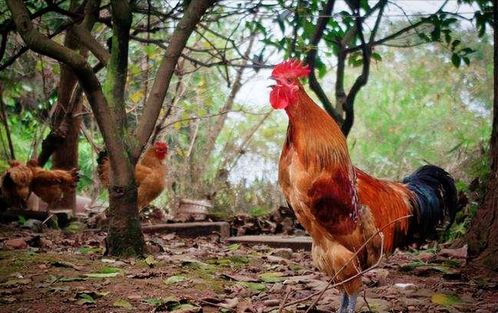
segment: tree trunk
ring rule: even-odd
[[[109,190],[109,203],[110,201],[109,214],[110,218],[108,235],[106,239],[107,241],[106,254],[110,255],[129,256],[144,255],[144,238],[141,229],[137,206],[137,189],[134,185],[128,188],[122,188],[114,187]]]
[[[129,35],[132,19],[129,1],[111,0],[113,24],[113,31],[111,55],[108,65],[107,77],[103,89],[109,105],[113,109],[112,121],[117,127],[118,135],[125,144],[124,149],[116,153],[109,153],[110,161],[109,213],[110,223],[107,240],[107,253],[111,255],[128,256],[143,255],[145,244],[143,235],[141,231],[137,201],[137,187],[134,174],[134,168],[138,158],[131,157],[130,151],[135,141],[125,138],[131,138],[131,131],[128,126],[125,108],[125,94],[128,65]]]
[[[471,256],[476,256],[479,263],[493,270],[498,271],[498,174],[498,66],[498,34],[496,24],[498,20],[498,11],[496,1],[494,1],[493,9],[494,23],[494,89],[493,112],[492,131],[490,143],[490,164],[491,168],[485,196],[477,212],[467,237]]]
[[[77,79],[68,66],[61,64],[61,74],[58,89],[57,110],[54,115],[52,125],[53,129],[57,129],[62,126],[65,130],[64,140],[61,145],[54,153],[52,159],[53,167],[68,170],[78,167],[78,142],[79,128],[81,120],[79,117],[73,117],[73,112],[80,112],[70,107],[71,97],[77,83]],[[75,215],[75,211],[76,191],[64,193],[64,197],[57,203],[57,209],[71,209]],[[70,29],[66,35],[65,46],[73,50],[78,48],[77,42],[72,34]],[[80,105],[80,103],[75,103],[75,105]]]

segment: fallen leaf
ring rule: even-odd
[[[234,243],[227,246],[227,248],[228,250],[233,251],[237,250],[239,249],[241,245],[237,243]]]
[[[64,287],[51,287],[50,286],[49,291],[55,293],[59,292],[64,293],[69,291],[70,289],[70,287],[66,286]]]
[[[119,299],[115,301],[114,300],[113,305],[114,307],[118,307],[127,309],[131,309],[134,308],[132,304],[126,300],[124,299]]]
[[[458,258],[462,259],[466,259],[468,256],[468,247],[469,246],[465,245],[463,247],[456,249],[441,249],[441,251],[439,253],[440,256],[447,257]]]
[[[88,279],[86,277],[82,277],[80,276],[78,277],[62,277],[58,279],[58,281],[63,282],[67,282],[80,281],[84,281]]]
[[[150,299],[145,299],[143,302],[150,305],[154,306],[158,306],[162,304],[163,302],[161,298],[148,298]]]
[[[81,271],[82,269],[82,267],[80,267],[70,262],[62,261],[55,261],[51,263],[53,266],[58,267],[72,268],[76,270],[77,271]]]
[[[189,303],[185,303],[187,304],[181,304],[174,306],[170,312],[179,313],[194,313],[199,312],[201,311],[201,307],[196,306]]]
[[[153,267],[159,262],[156,260],[155,260],[154,256],[151,255],[149,256],[144,260],[147,265],[152,268]]]
[[[276,272],[269,272],[261,274],[259,276],[261,280],[262,281],[268,283],[274,283],[279,282],[284,280],[282,277],[282,273]]]
[[[121,273],[117,272],[113,272],[115,273],[91,273],[85,274],[83,275],[89,278],[110,278],[118,276]]]
[[[165,284],[170,285],[174,284],[187,280],[187,277],[183,275],[174,275],[164,280],[164,282]]]
[[[462,302],[459,296],[455,294],[436,293],[432,295],[431,300],[433,303],[445,306],[449,306],[462,303]]]
[[[239,274],[227,274],[225,273],[221,275],[222,277],[237,281],[246,282],[258,282],[259,280],[253,277]]]
[[[220,307],[227,309],[232,309],[236,308],[239,303],[239,299],[238,298],[234,298],[232,299],[225,299],[224,303],[220,304]]]
[[[100,269],[100,273],[120,273],[121,271],[121,269],[120,268],[112,267],[106,267],[101,270]]]
[[[251,290],[260,292],[262,291],[266,291],[266,285],[262,283],[248,282],[239,282],[238,284]]]
[[[80,305],[87,304],[92,304],[96,302],[96,300],[90,295],[86,293],[81,293],[77,295],[78,299],[76,302],[76,303]]]
[[[33,281],[29,278],[24,278],[26,279],[15,279],[9,280],[1,284],[0,285],[1,287],[5,287],[10,288],[15,287],[21,285],[26,285],[31,283]]]

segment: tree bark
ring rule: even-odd
[[[494,92],[493,107],[492,130],[490,145],[490,174],[484,198],[477,212],[467,236],[467,240],[469,244],[469,251],[471,255],[477,257],[477,261],[481,264],[493,270],[498,271],[498,174],[498,33],[497,28],[498,14],[497,1],[495,0],[493,5],[494,33]]]
[[[55,132],[59,131],[64,133],[64,137],[60,146],[56,148],[52,158],[53,167],[68,170],[78,167],[78,143],[81,118],[78,114],[81,110],[82,104],[82,94],[81,89],[76,88],[78,80],[69,66],[61,63],[61,74],[58,89],[57,110],[53,117],[52,128]],[[100,0],[96,0],[88,1],[84,7],[78,8],[77,1],[73,0],[71,4],[71,12],[78,14],[84,14],[84,18],[80,24],[76,24],[68,29],[64,42],[64,46],[72,50],[77,51],[86,59],[87,57],[87,49],[81,46],[89,38],[82,38],[78,33],[77,29],[84,29],[88,32],[93,28],[98,14]],[[70,209],[76,215],[76,190],[65,193],[63,198],[58,203],[56,209]]]
[[[113,31],[111,57],[109,61],[104,93],[113,112],[112,119],[117,128],[118,135],[126,143],[125,150],[117,154],[109,153],[110,163],[109,214],[110,224],[107,240],[107,253],[113,255],[143,255],[145,244],[143,235],[140,228],[139,214],[137,204],[137,188],[135,180],[134,169],[138,157],[134,158],[129,151],[137,144],[131,137],[132,132],[128,128],[126,112],[125,94],[128,64],[128,54],[129,36],[132,19],[129,1],[111,0],[113,24]]]

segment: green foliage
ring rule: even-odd
[[[269,210],[262,207],[254,207],[249,210],[249,214],[252,216],[257,217],[263,216],[269,213],[268,211]]]
[[[488,122],[491,102],[490,91],[482,92],[489,83],[486,79],[469,83],[467,78],[476,75],[489,75],[486,68],[491,52],[489,45],[480,47],[486,53],[477,55],[475,64],[457,71],[451,66],[438,61],[445,58],[444,50],[440,50],[435,46],[417,50],[404,50],[394,53],[389,50],[383,52],[384,62],[373,68],[369,83],[359,95],[356,104],[356,124],[349,137],[350,148],[354,163],[381,177],[400,178],[427,162],[447,168],[455,168],[456,164],[465,162],[468,154],[472,155],[479,143],[487,141],[490,134],[490,126]],[[464,170],[458,173],[459,178],[469,180],[473,174]]]

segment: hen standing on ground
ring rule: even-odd
[[[22,208],[23,209],[27,207],[26,202],[30,192],[30,185],[33,178],[33,174],[29,167],[26,166],[17,161],[9,161],[10,167],[4,172],[0,178],[0,197],[7,206]]]
[[[361,285],[360,271],[376,263],[382,252],[392,252],[396,247],[435,233],[436,227],[447,219],[452,222],[457,210],[455,183],[448,173],[436,166],[426,165],[408,177],[401,183],[379,180],[354,167],[351,162],[345,138],[336,122],[307,95],[298,78],[309,75],[309,69],[298,61],[290,60],[277,65],[272,72],[272,77],[276,82],[270,94],[270,102],[274,109],[285,109],[289,119],[287,135],[279,163],[279,183],[287,200],[295,212],[298,219],[313,239],[312,257],[316,266],[339,282],[353,278],[339,287],[343,290],[340,313],[352,313],[355,309],[357,296]],[[384,235],[383,248],[381,237],[376,233],[379,228]],[[363,247],[369,238],[373,239]]]
[[[161,194],[165,187],[165,178],[167,171],[166,166],[162,163],[167,154],[168,147],[166,143],[162,142],[157,142],[147,150],[135,168],[135,177],[138,188],[138,199],[137,201],[139,210],[141,210]],[[110,169],[107,151],[100,152],[97,161],[98,165],[97,170],[98,175],[101,182],[104,187],[109,188],[109,175]]]
[[[66,170],[57,169],[49,170],[42,169],[36,160],[29,160],[27,163],[27,167],[31,170],[33,177],[30,186],[31,191],[47,204],[47,210],[54,209],[58,201],[62,198],[64,194],[74,190],[79,180],[78,169]]]

